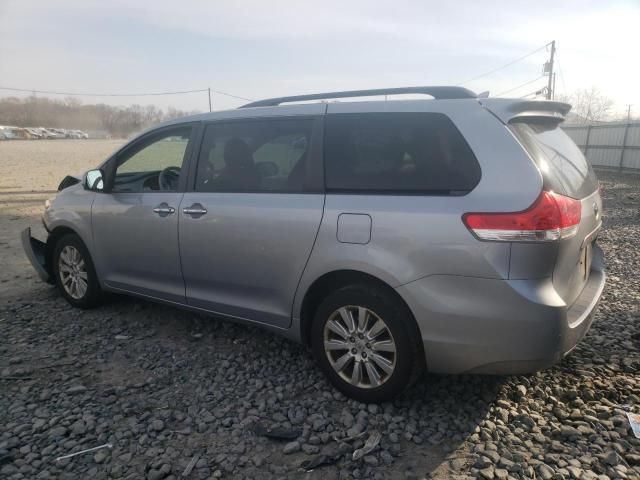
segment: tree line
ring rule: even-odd
[[[83,104],[75,97],[68,97],[62,100],[57,100],[33,95],[25,98],[11,97],[0,98],[0,125],[24,127],[39,127],[73,129],[94,132],[103,132],[111,137],[126,138],[137,132],[162,121],[197,113],[197,111],[184,111],[170,107],[165,110],[153,105],[145,105],[114,106],[103,104]],[[614,102],[595,87],[589,89],[577,90],[568,95],[558,95],[555,99],[572,104],[572,109],[568,119],[568,123],[588,123],[627,119],[626,115],[616,115],[613,110]]]
[[[23,127],[36,127],[74,129],[86,131],[103,132],[111,137],[126,138],[137,132],[162,121],[197,113],[197,111],[184,111],[170,107],[165,110],[153,105],[145,105],[114,106],[103,104],[84,104],[75,97],[70,97],[60,100],[34,96],[24,98],[12,97],[0,98],[0,125]]]

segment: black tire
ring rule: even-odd
[[[412,315],[406,306],[390,292],[376,285],[358,284],[344,287],[329,294],[316,309],[311,330],[311,345],[314,356],[320,367],[333,385],[347,396],[365,403],[377,403],[389,400],[397,396],[421,374],[424,368],[424,358],[420,344],[418,330]],[[373,382],[369,382],[369,386],[362,387],[351,383],[342,377],[334,368],[329,360],[329,356],[343,354],[325,351],[325,325],[342,306],[364,307],[382,320],[386,326],[395,345],[395,363],[392,371],[379,386],[374,386]],[[341,373],[347,375],[350,364],[352,374],[357,360],[352,359]],[[370,318],[370,324],[375,322],[376,318],[367,314],[366,318]],[[370,352],[367,362],[372,360]]]
[[[51,262],[56,284],[63,297],[73,306],[79,308],[86,309],[94,307],[99,304],[102,298],[102,292],[97,277],[93,263],[87,248],[79,237],[75,234],[69,233],[58,239],[54,247]],[[63,275],[60,270],[60,256],[67,246],[78,252],[84,262],[84,266],[86,273],[86,290],[78,298],[74,298],[67,290],[63,284]]]

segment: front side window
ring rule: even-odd
[[[313,123],[313,119],[271,119],[212,124],[206,127],[203,143],[199,158],[196,182],[196,191],[213,192],[301,192],[305,189]]]
[[[125,152],[122,157],[118,158],[112,192],[142,192],[165,191],[177,191],[182,168],[190,138],[192,127],[178,127],[174,129],[166,130],[142,139],[140,144],[133,146],[131,150]]]
[[[324,149],[327,191],[340,192],[423,193],[458,195],[464,194],[473,189],[480,179],[480,167],[473,153],[463,137],[448,117],[438,113],[411,113],[398,113],[329,114],[326,121]]]

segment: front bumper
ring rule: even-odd
[[[47,247],[46,243],[36,239],[31,236],[31,228],[29,227],[21,231],[21,240],[23,248],[27,257],[36,271],[39,277],[45,282],[52,283],[53,276],[50,273],[46,257]]]
[[[554,289],[550,278],[531,280],[503,280],[445,275],[435,275],[401,286],[397,290],[411,308],[420,328],[428,371],[439,373],[521,374],[544,369],[558,362],[577,345],[590,328],[605,282],[602,253],[599,248],[595,251],[590,276],[580,295],[572,305],[567,306]]]

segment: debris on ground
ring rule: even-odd
[[[182,473],[182,476],[185,477],[189,476],[198,461],[201,455],[197,454],[192,457],[192,458]]]
[[[380,441],[382,437],[379,431],[375,431],[370,434],[363,447],[354,451],[352,457],[354,461],[358,460],[366,455],[370,453],[377,448]]]
[[[112,449],[113,447],[112,443],[108,443],[99,446],[87,449],[77,452],[62,456],[56,458],[56,461],[59,461],[70,458],[87,453],[99,450],[105,448]]]
[[[627,416],[633,432],[635,436],[635,437],[640,439],[640,415],[638,414],[634,414],[630,412],[627,412]]]

